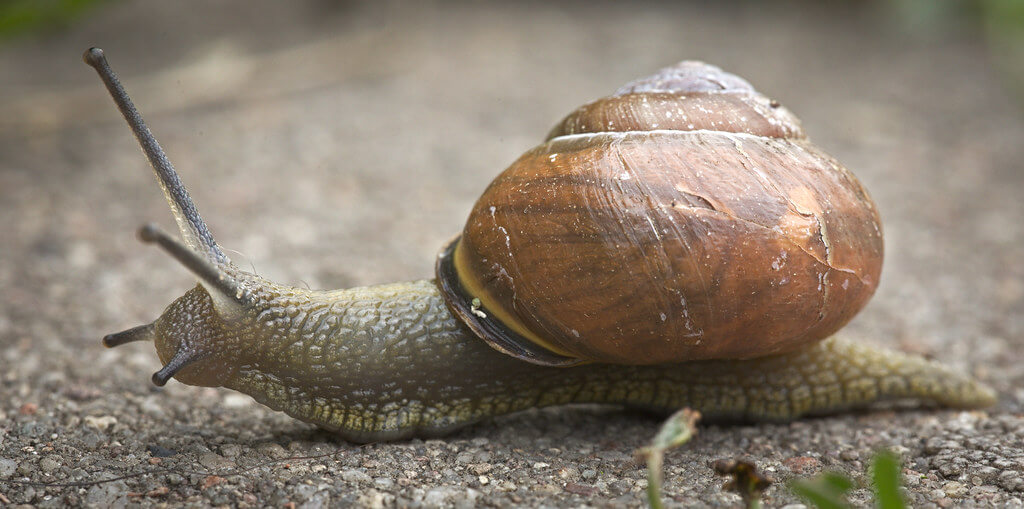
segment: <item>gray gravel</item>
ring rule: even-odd
[[[488,420],[444,439],[354,446],[227,391],[148,383],[159,362],[148,344],[103,350],[102,335],[148,321],[192,284],[188,275],[165,256],[133,239],[136,226],[151,219],[172,227],[165,205],[133,140],[80,53],[91,44],[103,47],[179,169],[214,232],[236,260],[275,280],[324,288],[428,277],[437,249],[460,228],[470,205],[490,179],[572,108],[656,68],[686,58],[702,58],[744,76],[799,114],[811,136],[856,172],[879,204],[886,230],[887,252],[882,287],[845,334],[929,355],[977,375],[1000,390],[1001,403],[988,411],[883,410],[776,425],[702,427],[694,442],[666,457],[666,499],[675,506],[736,506],[739,497],[723,492],[708,463],[721,458],[748,457],[779,481],[834,468],[861,480],[873,450],[888,446],[903,455],[906,493],[915,506],[1023,506],[1024,492],[1024,263],[1024,121],[971,30],[909,32],[871,10],[839,10],[801,3],[801,11],[660,4],[495,5],[463,4],[361,6],[346,2],[151,2],[114,3],[66,30],[6,43],[0,53],[0,315],[0,505],[123,505],[340,506],[638,506],[647,482],[631,453],[657,431],[657,418],[601,407],[548,409]],[[765,494],[771,507],[798,502],[779,484]],[[852,500],[865,505],[870,492],[861,481]]]

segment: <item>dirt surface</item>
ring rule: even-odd
[[[642,505],[646,476],[631,454],[654,434],[659,422],[647,416],[598,407],[548,409],[489,420],[439,440],[353,446],[226,390],[151,385],[148,376],[160,366],[152,347],[143,343],[105,351],[98,340],[105,334],[149,321],[193,283],[189,275],[166,256],[135,241],[134,230],[146,220],[174,227],[144,159],[81,52],[91,45],[102,46],[178,168],[216,236],[237,262],[281,282],[325,288],[428,277],[439,246],[458,231],[471,204],[494,175],[536,142],[568,111],[634,78],[685,58],[705,59],[745,77],[799,115],[811,137],[855,171],[877,200],[886,230],[886,264],[877,296],[843,333],[934,357],[978,376],[998,389],[1002,401],[989,411],[885,410],[774,425],[702,427],[694,442],[666,457],[666,500],[678,506],[738,505],[708,464],[719,458],[749,457],[779,481],[832,468],[861,478],[874,449],[890,446],[902,455],[908,497],[915,506],[1021,506],[1024,498],[1024,198],[1024,120],[987,61],[984,48],[970,32],[908,34],[871,11],[730,8],[691,4],[377,5],[322,1],[288,2],[236,0],[221,2],[125,2],[112,4],[65,31],[8,42],[0,53],[0,504],[123,506],[127,504],[296,506],[580,506]],[[780,482],[765,495],[771,507],[798,502]],[[867,504],[869,489],[861,482],[852,500]]]

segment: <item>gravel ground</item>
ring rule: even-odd
[[[844,334],[928,355],[973,373],[1000,390],[1001,403],[985,412],[890,409],[776,425],[702,426],[694,442],[666,456],[666,500],[677,506],[736,506],[740,498],[724,491],[709,462],[747,456],[778,481],[835,469],[861,479],[873,450],[888,446],[903,455],[906,492],[914,506],[1021,506],[1024,498],[1024,264],[1024,142],[1024,121],[970,30],[907,32],[871,11],[799,4],[802,12],[689,4],[445,4],[418,6],[321,1],[115,2],[66,30],[5,43],[0,53],[0,344],[0,504],[64,505],[401,506],[642,506],[646,475],[631,456],[658,429],[658,419],[605,407],[552,408],[489,420],[442,439],[355,446],[224,390],[148,383],[159,362],[149,344],[103,350],[100,337],[149,320],[193,283],[168,257],[135,241],[133,231],[145,220],[173,225],[142,156],[81,53],[88,45],[102,46],[174,161],[216,236],[236,260],[277,281],[327,288],[426,277],[439,247],[461,227],[466,211],[493,175],[538,140],[564,113],[639,76],[684,58],[704,59],[742,75],[798,113],[811,137],[854,170],[875,196],[887,231],[886,267],[878,294]],[[771,507],[798,502],[779,482],[765,494]],[[851,499],[866,505],[869,491],[861,482]]]

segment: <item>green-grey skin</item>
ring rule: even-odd
[[[448,311],[433,280],[332,291],[308,291],[265,283],[253,292],[256,304],[229,323],[220,318],[204,286],[198,286],[174,302],[155,323],[152,330],[162,360],[166,362],[184,345],[204,352],[203,357],[174,376],[184,383],[227,387],[247,394],[267,406],[335,432],[349,440],[359,442],[440,435],[481,419],[530,408],[571,403],[611,403],[669,412],[686,406],[698,410],[707,418],[773,422],[867,406],[881,401],[907,398],[951,407],[968,408],[991,405],[996,397],[990,389],[942,365],[914,356],[833,338],[798,352],[751,360],[697,361],[670,365],[644,366],[592,364],[569,368],[546,367],[529,364],[496,351],[465,329]]]
[[[653,366],[590,364],[569,368],[541,367],[502,354],[474,335],[452,316],[432,280],[331,291],[311,291],[272,284],[233,265],[209,232],[174,169],[111,70],[101,50],[92,47],[82,58],[96,69],[150,161],[180,229],[181,242],[150,225],[139,231],[143,241],[156,243],[196,275],[201,284],[173,302],[155,322],[105,337],[103,342],[109,347],[139,340],[153,340],[164,366],[152,379],[161,385],[173,377],[186,384],[227,387],[247,394],[263,404],[335,432],[352,441],[371,441],[439,435],[481,419],[530,408],[571,403],[609,403],[668,411],[690,406],[708,418],[777,421],[867,406],[886,400],[907,399],[960,408],[984,407],[996,402],[993,390],[942,365],[918,357],[831,338],[800,351],[757,359],[705,361]]]

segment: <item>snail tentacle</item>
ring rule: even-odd
[[[189,247],[203,254],[219,265],[227,265],[230,261],[217,244],[181,181],[173,166],[160,145],[147,126],[114,72],[109,65],[103,51],[98,48],[89,48],[83,55],[83,60],[97,72],[132,131],[154,170],[167,200],[171,208],[182,235]]]

